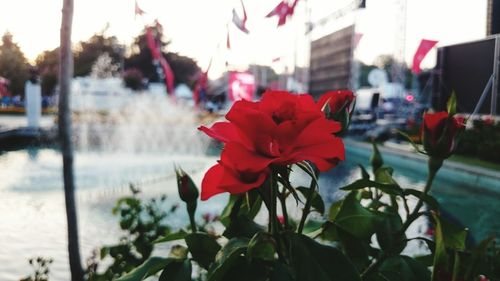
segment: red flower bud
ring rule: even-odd
[[[178,187],[179,197],[180,195],[181,200],[187,203],[196,202],[197,199],[199,195],[198,190],[196,186],[193,181],[188,174],[185,173],[182,169],[178,168],[176,171]]]
[[[317,104],[320,109],[324,112],[327,119],[338,121],[342,124],[342,131],[346,130],[349,124],[351,114],[354,108],[354,103],[355,97],[352,91],[346,90],[339,90],[337,91],[331,91],[326,93],[321,96]]]
[[[443,111],[444,112],[432,113],[428,113],[424,114],[424,118],[421,130],[421,139],[425,150],[429,156],[444,159],[448,158],[453,152],[456,146],[456,140],[457,136],[465,127],[463,118],[459,118],[454,116],[449,116],[448,113]]]

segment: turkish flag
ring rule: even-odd
[[[418,75],[421,71],[420,64],[430,50],[436,45],[438,41],[432,40],[422,39],[420,43],[419,47],[418,47],[413,59],[412,72]]]
[[[295,6],[297,2],[296,0],[292,5],[293,6],[289,6],[289,4],[284,1],[281,1],[269,14],[265,16],[268,17],[278,16],[278,27],[283,25],[286,23],[287,17],[293,15]]]

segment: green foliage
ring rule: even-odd
[[[58,82],[59,60],[59,48],[57,48],[49,51],[45,51],[38,55],[35,61],[36,66],[40,75],[42,95],[50,96],[54,94]]]
[[[278,170],[258,189],[231,196],[220,217],[221,235],[208,226],[214,222],[207,218],[204,227],[191,227],[191,233],[182,230],[164,235],[154,243],[179,241],[184,239],[184,243],[172,246],[169,256],[148,258],[119,280],[141,280],[153,275],[159,276],[160,280],[197,280],[220,281],[240,280],[285,281],[387,281],[476,280],[482,273],[492,280],[500,278],[500,250],[491,238],[472,248],[466,242],[466,230],[440,217],[440,207],[437,201],[428,193],[433,181],[433,175],[429,177],[425,190],[405,189],[392,177],[395,172],[391,167],[383,166],[382,154],[376,149],[371,174],[362,167],[362,178],[342,188],[348,194],[343,198],[327,207],[316,189],[318,173],[310,163],[304,162],[298,165],[311,179],[311,187],[295,187],[288,181],[289,171]],[[268,211],[270,223],[267,230],[255,222],[256,215],[264,208],[277,208],[273,194],[282,202],[283,198],[304,206],[301,222],[305,222],[302,228],[296,226],[295,220],[287,215],[286,206],[282,206],[283,222],[274,224],[278,220],[274,212]],[[406,232],[412,223],[421,216],[427,216],[435,234],[430,240],[428,236],[407,237]],[[423,241],[430,253],[421,257],[412,257],[402,254],[411,241]],[[179,193],[186,202],[193,200],[186,191],[197,186],[187,177],[184,186],[180,180]],[[321,218],[307,219],[310,210],[317,210]],[[133,205],[135,201],[128,198],[123,201]],[[417,204],[410,204],[408,200],[417,200]],[[187,175],[183,171],[177,180]]]
[[[95,34],[87,40],[78,42],[74,52],[74,76],[88,76],[92,71],[92,67],[101,55],[108,54],[111,59],[113,64],[119,64],[124,55],[124,46],[120,45],[117,38],[114,36],[105,36],[103,32]]]
[[[2,43],[0,46],[0,76],[10,80],[9,88],[10,92],[14,95],[19,95],[24,96],[24,91],[25,83],[28,78],[28,62],[20,48],[13,40],[13,35],[7,32],[2,36]]]
[[[163,32],[160,28],[153,27],[156,33],[159,33],[162,54],[166,59],[173,71],[175,78],[174,85],[185,84],[193,89],[195,85],[193,79],[197,73],[199,73],[200,69],[195,61],[191,58],[170,52],[166,52],[166,48],[170,42],[166,41],[163,36]],[[151,82],[161,82],[157,74],[156,69],[153,63],[151,52],[148,47],[146,37],[146,30],[144,29],[134,40],[132,47],[132,54],[125,59],[125,69],[134,68],[140,70],[143,75]]]
[[[90,259],[88,263],[87,274],[87,280],[109,280],[117,278],[137,267],[148,259],[151,255],[154,246],[154,242],[165,235],[170,235],[171,231],[167,223],[167,218],[174,212],[177,207],[175,205],[165,212],[165,195],[158,199],[152,199],[145,201],[139,198],[140,191],[131,186],[132,196],[120,198],[113,209],[113,214],[118,215],[120,227],[125,233],[117,244],[113,245],[105,246],[100,249],[99,257],[95,256]],[[100,262],[111,258],[111,264],[102,270],[99,266],[105,265],[109,262]],[[151,263],[157,263],[158,259],[148,262]]]
[[[53,259],[50,258],[38,257],[36,259],[34,258],[30,258],[29,261],[30,266],[33,268],[33,274],[27,277],[21,279],[21,281],[48,281],[49,279],[49,275],[50,271],[49,267],[51,263],[52,265]]]

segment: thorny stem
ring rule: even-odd
[[[302,234],[306,219],[310,212],[313,197],[315,193],[316,187],[316,182],[313,178],[311,181],[309,192],[303,211],[301,219],[299,224],[298,231],[299,234]]]
[[[279,195],[280,203],[282,209],[282,213],[284,221],[285,229],[288,229],[289,225],[288,220],[288,214],[286,206],[286,189],[283,187],[282,193]]]
[[[422,213],[419,211],[423,205],[424,201],[424,197],[427,195],[431,188],[435,177],[438,171],[442,165],[444,159],[438,158],[430,157],[428,162],[429,168],[429,172],[426,184],[424,190],[419,199],[412,213],[408,215],[407,219],[402,226],[398,233],[401,234],[405,233],[408,228]],[[361,275],[361,279],[364,280],[372,274],[388,256],[384,252],[380,257],[373,262]]]

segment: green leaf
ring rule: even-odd
[[[226,238],[230,239],[236,237],[244,237],[249,238],[253,237],[257,233],[262,231],[266,228],[256,223],[245,215],[241,215],[233,219],[230,219],[230,222],[225,230],[223,234]]]
[[[490,244],[494,241],[495,241],[495,236],[490,236],[492,237],[487,238],[479,243],[473,250],[472,252],[472,256],[470,260],[469,265],[466,272],[465,277],[466,280],[472,279],[474,275],[477,275],[481,273],[479,272],[475,272],[481,261],[481,260],[485,255]]]
[[[395,195],[401,195],[403,194],[403,190],[396,184],[388,184],[380,183],[366,179],[360,179],[348,185],[341,188],[339,189],[344,190],[357,190],[369,187],[373,187],[378,189],[388,194]]]
[[[370,262],[369,258],[371,249],[369,244],[371,239],[360,239],[346,231],[342,229],[335,225],[335,231],[329,231],[335,235],[337,235],[338,241],[340,241],[344,252],[350,260],[354,265],[356,269],[360,272],[366,268]]]
[[[289,267],[279,262],[275,262],[274,265],[273,270],[270,275],[269,280],[270,281],[295,281],[292,274],[292,269]]]
[[[272,236],[268,233],[263,232],[259,232],[253,237],[248,244],[247,255],[247,259],[251,260],[255,258],[267,261],[271,261],[275,259],[274,258],[276,251],[276,243]]]
[[[405,233],[399,234],[403,223],[400,216],[396,213],[379,213],[381,219],[377,229],[376,236],[378,242],[381,249],[385,252],[390,255],[399,254],[406,246],[406,237]]]
[[[308,237],[300,234],[290,233],[286,233],[290,243],[290,253],[291,265],[295,272],[295,279],[302,281],[361,281],[359,274],[346,256],[341,251],[336,248],[320,244]]]
[[[418,198],[422,198],[423,201],[433,210],[439,210],[439,204],[435,198],[430,195],[414,189],[406,189],[404,190],[404,194],[405,196],[410,195],[412,195]]]
[[[235,213],[239,216],[243,215],[247,216],[251,220],[253,220],[260,210],[262,205],[262,198],[259,194],[257,190],[252,190],[246,193],[237,195],[231,195],[229,199],[228,203],[222,212],[220,218],[221,223],[228,228],[230,221],[230,217],[231,213]],[[243,200],[239,205],[235,203],[239,200]],[[239,209],[235,210],[236,207],[239,207]]]
[[[214,260],[217,253],[221,247],[213,237],[203,233],[191,233],[184,238],[194,260],[204,268],[207,269]]]
[[[314,219],[310,219],[308,220],[307,220],[304,226],[303,234],[308,234],[310,237],[312,233],[316,232],[321,229],[324,223],[321,221]]]
[[[320,194],[319,194],[315,189],[314,192],[311,203],[311,207],[312,207],[319,213],[323,215],[325,211],[325,205],[323,200]],[[305,198],[308,198],[311,191],[311,189],[307,187],[301,186],[296,188],[299,190]]]
[[[370,162],[372,166],[372,171],[374,171],[374,172],[378,169],[383,166],[384,162],[379,150],[375,142],[372,142],[373,148],[373,152],[370,159]]]
[[[452,91],[452,93],[447,103],[447,107],[448,115],[451,117],[455,115],[457,111],[456,112],[457,103],[457,99],[455,91]]]
[[[162,273],[159,278],[159,281],[191,281],[192,267],[190,260],[186,259],[182,260],[176,261],[171,262],[165,266]]]
[[[433,280],[437,280],[437,273],[444,269],[447,270],[449,265],[449,257],[446,251],[447,247],[454,250],[464,250],[467,233],[467,229],[464,229],[442,219],[437,214],[433,212],[432,214],[435,224],[435,239],[436,245],[434,263]]]
[[[379,168],[375,171],[375,181],[379,183],[399,186],[392,176],[394,171],[393,168],[384,166]]]
[[[237,261],[237,258],[241,256],[247,249],[249,243],[248,239],[233,238],[229,240],[227,244],[217,253],[216,257],[216,261],[213,267],[209,270],[208,281],[221,280],[224,276],[234,265]]]
[[[138,267],[133,270],[125,275],[117,279],[117,281],[138,281],[143,280],[150,276],[154,275],[161,270],[167,265],[173,261],[177,260],[170,258],[152,257],[148,259]]]
[[[360,167],[361,173],[363,179],[368,179],[368,180],[370,179],[370,175],[369,174],[363,165],[359,164],[357,165]]]
[[[356,198],[356,192],[351,192],[346,196],[340,209],[334,221],[335,224],[344,230],[361,239],[366,239],[370,238],[372,234],[374,234],[377,228],[377,224],[379,220],[378,216],[373,212],[365,208],[360,204]]]
[[[340,207],[342,206],[343,200],[339,200],[339,201],[333,203],[330,207],[328,216],[329,220],[334,221],[336,217],[339,211],[340,211]]]
[[[422,264],[411,258],[407,256],[393,256],[385,260],[380,267],[378,273],[380,280],[393,281],[429,281],[431,277],[430,271]]]
[[[159,238],[153,242],[154,244],[168,242],[183,239],[189,234],[184,230],[182,229],[177,232],[171,233]]]
[[[319,185],[317,177],[318,172],[316,171],[315,167],[311,166],[307,161],[303,161],[295,164],[296,165],[310,176],[315,185],[319,188]]]

